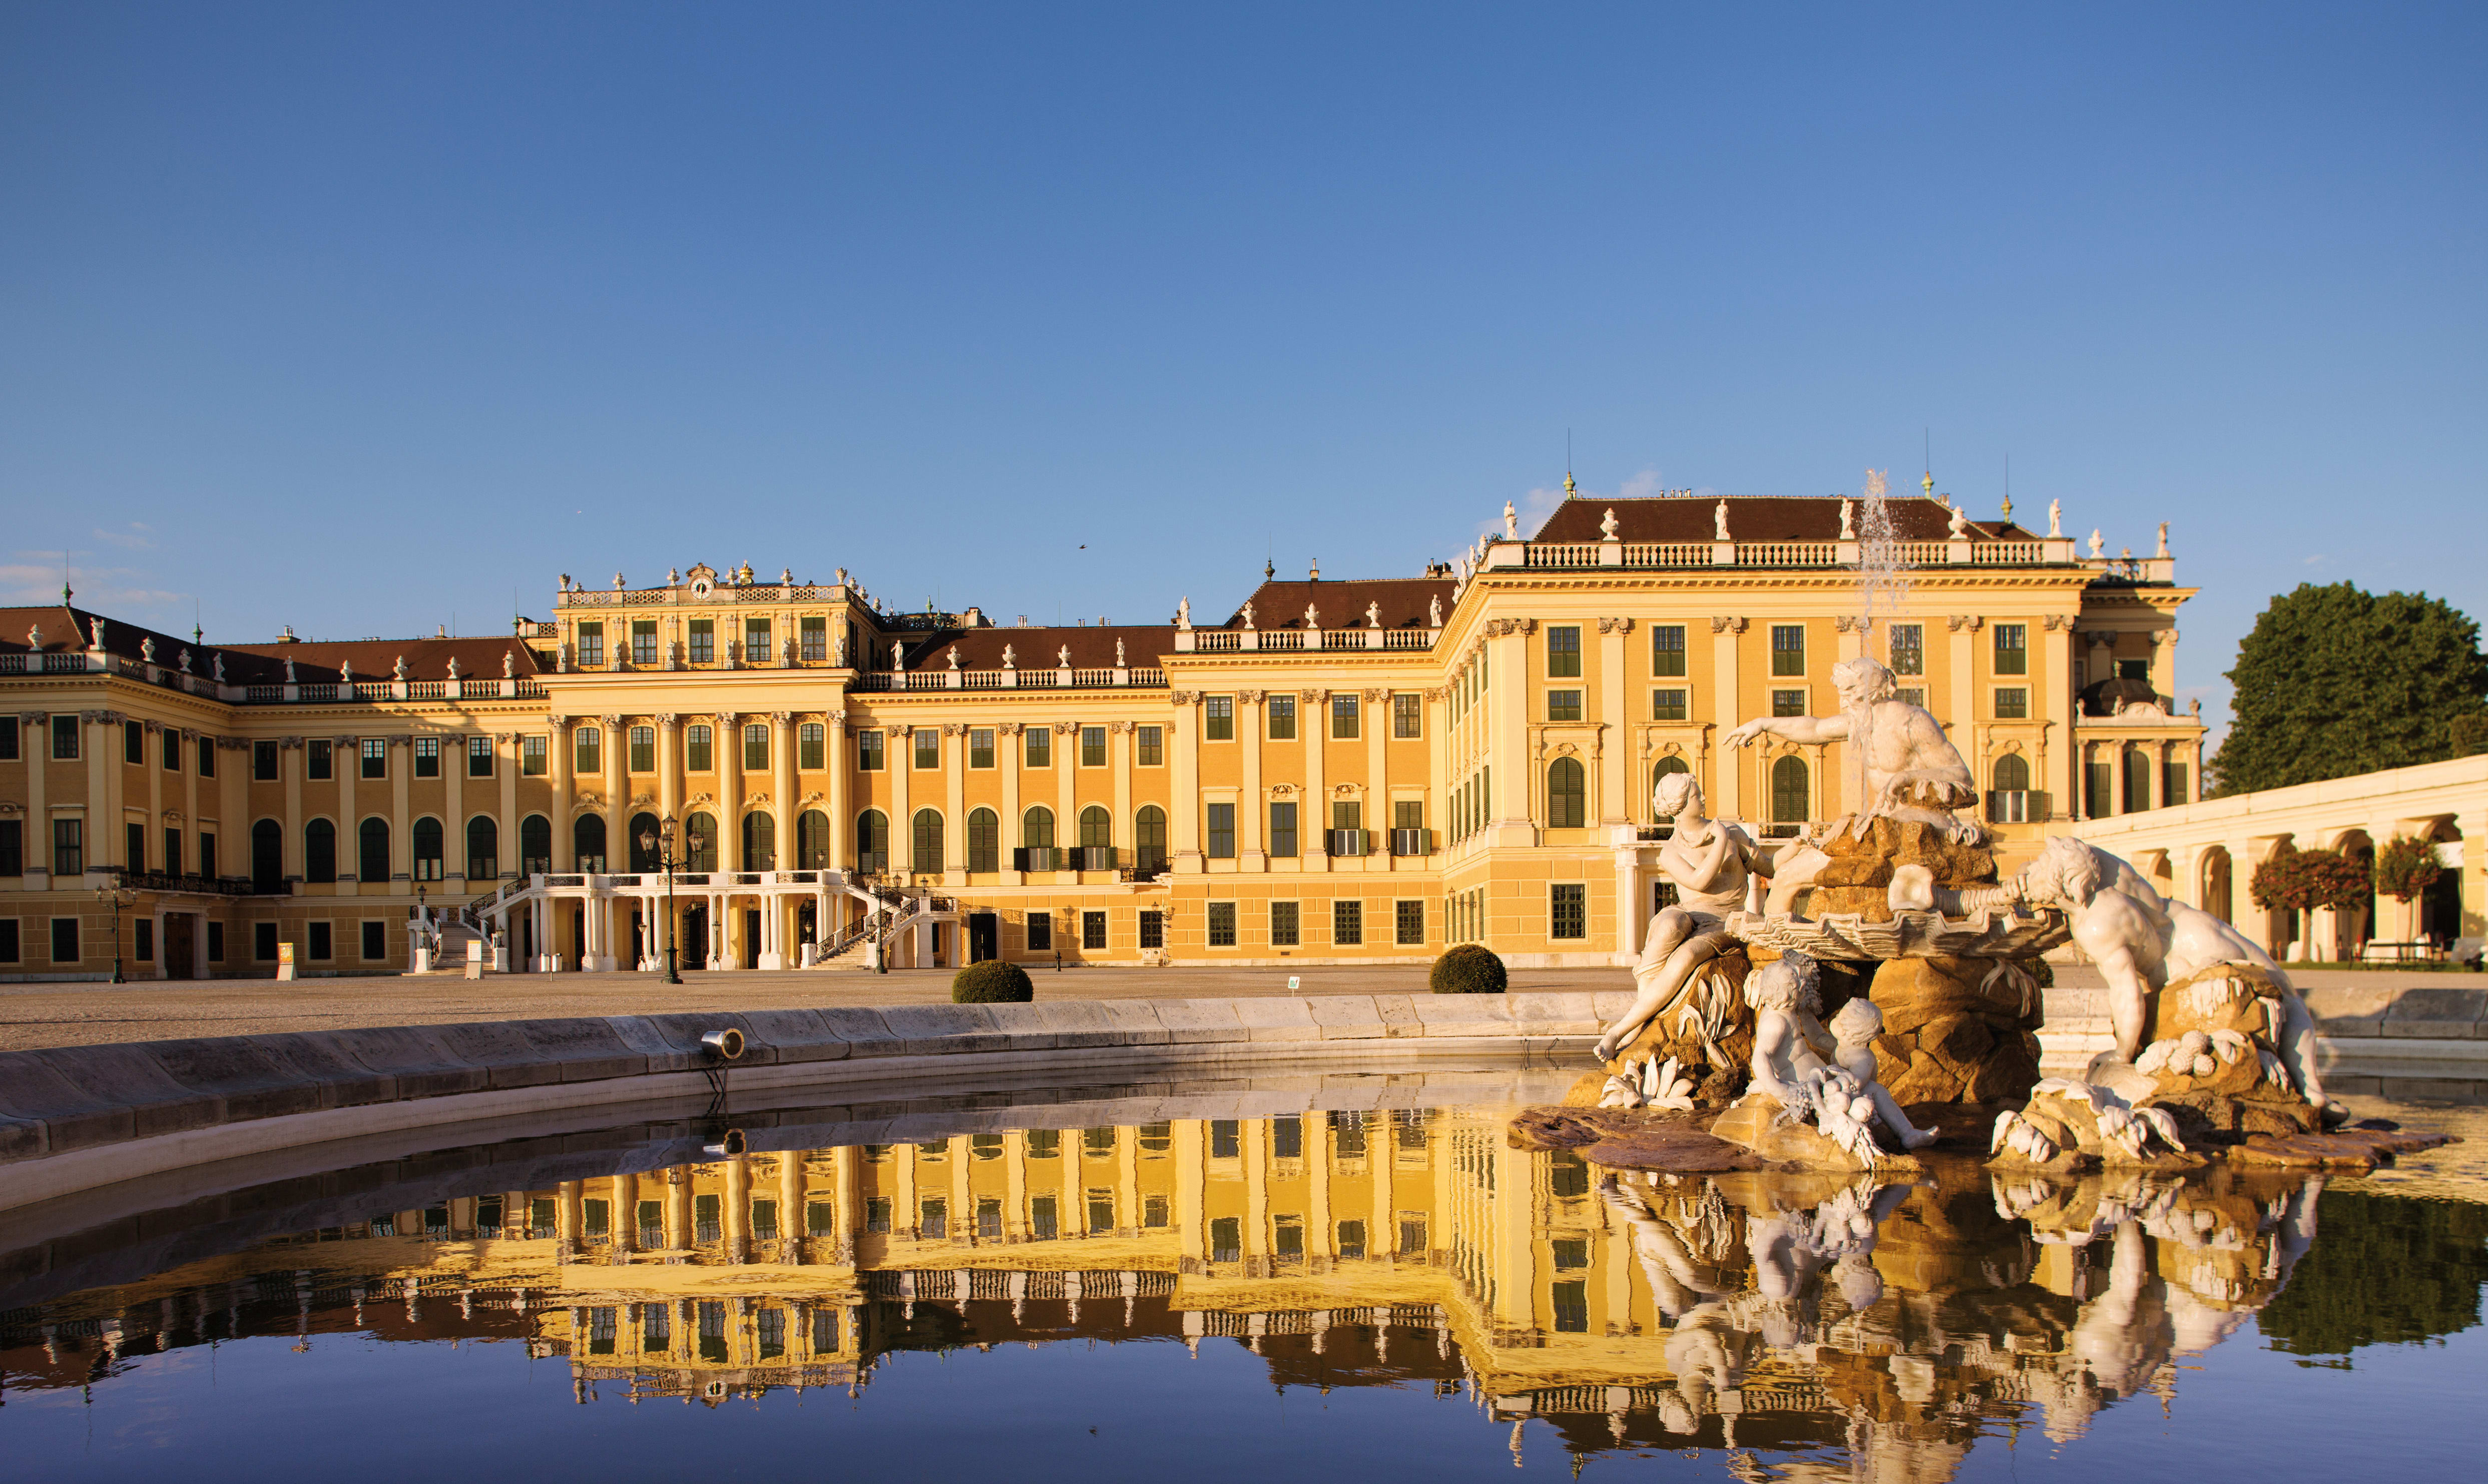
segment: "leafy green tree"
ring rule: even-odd
[[[2488,657],[2480,652],[2478,624],[2453,606],[2420,593],[2372,595],[2347,582],[2326,586],[2304,585],[2274,600],[2241,645],[2236,667],[2226,674],[2235,686],[2231,729],[2211,765],[2218,796],[2233,795],[2441,760],[2455,754],[2454,721],[2479,713],[2488,694]]]
[[[2405,835],[2396,835],[2376,852],[2374,866],[2376,891],[2406,902],[2423,893],[2441,878],[2444,870],[2437,857],[2435,844]]]

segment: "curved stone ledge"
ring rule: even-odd
[[[1573,992],[1488,996],[1377,995],[903,1006],[478,1022],[64,1048],[0,1054],[0,1210],[193,1162],[382,1131],[702,1091],[713,1060],[698,1038],[729,1025],[745,1033],[747,1051],[728,1073],[737,1088],[957,1078],[1025,1068],[1195,1066],[1228,1060],[1371,1055],[1374,1042],[1400,1042],[1395,1050],[1500,1051],[1593,1034],[1629,1004],[1628,994]]]

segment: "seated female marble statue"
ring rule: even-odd
[[[1656,818],[1675,821],[1674,832],[1659,850],[1658,869],[1676,887],[1679,903],[1661,910],[1650,920],[1644,948],[1633,969],[1637,996],[1631,1008],[1605,1032],[1594,1050],[1601,1061],[1610,1060],[1626,1048],[1654,1018],[1673,1009],[1697,968],[1739,941],[1724,928],[1727,915],[1745,907],[1752,877],[1770,875],[1773,849],[1759,845],[1741,826],[1707,817],[1703,791],[1690,773],[1679,772],[1663,776],[1652,796]]]

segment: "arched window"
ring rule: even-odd
[[[601,815],[591,813],[580,816],[574,824],[575,871],[600,875],[607,871],[607,833],[605,822]]]
[[[544,815],[528,815],[523,820],[521,834],[522,873],[527,875],[547,874],[551,871],[552,832],[551,821]]]
[[[939,812],[931,808],[917,810],[912,821],[913,870],[919,873],[937,873],[943,870],[943,821]]]
[[[2012,752],[1997,759],[1993,770],[1993,790],[1999,793],[2026,792],[2031,784],[2028,760],[2020,754]]]
[[[765,811],[754,810],[747,814],[742,821],[742,861],[744,869],[754,871],[771,871],[776,869],[775,825],[772,815]]]
[[[1136,814],[1134,836],[1135,868],[1143,875],[1153,875],[1165,870],[1167,865],[1167,819],[1163,810],[1154,805],[1145,805]]]
[[[444,871],[444,832],[440,820],[426,816],[415,821],[411,832],[413,880],[420,882],[437,882],[442,879]]]
[[[664,848],[663,841],[654,839],[659,827],[659,820],[654,814],[643,812],[631,817],[625,848],[631,873],[654,873],[662,870],[660,856]],[[650,843],[642,845],[642,837],[649,837]]]
[[[360,881],[385,882],[392,879],[390,855],[390,826],[386,820],[373,816],[361,822],[358,834],[358,858],[357,873]]]
[[[466,876],[470,882],[497,880],[497,824],[492,817],[479,815],[471,819],[466,828]]]
[[[1547,826],[1555,828],[1582,827],[1586,817],[1586,773],[1579,760],[1567,757],[1557,759],[1549,768],[1547,775]]]
[[[254,890],[263,893],[276,893],[283,887],[282,854],[282,826],[274,820],[264,819],[253,825],[251,832],[251,873]]]
[[[1025,812],[1023,827],[1023,846],[1031,849],[1051,848],[1054,844],[1054,816],[1050,809],[1035,805]]]
[[[1654,794],[1661,781],[1669,775],[1689,772],[1690,767],[1682,756],[1670,755],[1660,758],[1652,768],[1651,784]]]
[[[1085,848],[1102,848],[1113,846],[1112,816],[1103,806],[1091,805],[1084,809],[1079,817],[1080,844]]]
[[[2122,813],[2145,812],[2154,806],[2152,798],[2154,762],[2151,752],[2137,744],[2128,744],[2123,750],[2124,776],[2123,804]]]
[[[305,825],[304,882],[312,883],[331,883],[337,880],[337,845],[335,825],[326,819],[313,819]]]
[[[972,811],[968,820],[968,870],[972,872],[996,872],[999,868],[999,820],[994,810],[980,807]]]
[[[858,817],[856,831],[857,868],[869,874],[888,870],[890,846],[887,819],[879,810],[867,809]]]
[[[799,816],[797,830],[797,870],[820,870],[830,868],[829,821],[823,811],[807,810]]]
[[[696,873],[712,873],[718,869],[719,829],[715,817],[703,811],[695,811],[688,816],[684,823],[684,870]]]
[[[1805,823],[1809,816],[1809,770],[1804,761],[1796,755],[1786,755],[1774,762],[1770,770],[1772,821],[1780,825],[1795,825]]]

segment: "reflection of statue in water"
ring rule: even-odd
[[[1662,776],[1653,795],[1656,817],[1675,821],[1674,832],[1659,850],[1659,870],[1676,886],[1679,904],[1660,910],[1649,923],[1645,947],[1633,969],[1637,993],[1633,1006],[1605,1032],[1594,1053],[1607,1061],[1625,1050],[1657,1017],[1674,1009],[1683,990],[1702,965],[1739,942],[1725,927],[1725,916],[1745,907],[1752,875],[1769,875],[1774,849],[1761,846],[1739,825],[1707,817],[1704,794],[1689,772]]]
[[[1840,662],[1831,671],[1843,714],[1825,717],[1763,717],[1744,722],[1724,736],[1725,744],[1740,747],[1767,734],[1807,745],[1845,740],[1851,743],[1854,833],[1862,839],[1869,820],[1879,817],[1935,825],[1956,840],[1975,839],[1981,831],[1948,812],[1976,803],[1979,797],[1971,773],[1940,727],[1926,710],[1899,698],[1893,673],[1874,658],[1860,656]]]
[[[2169,983],[2219,964],[2242,964],[2260,968],[2281,994],[2284,1020],[2273,1038],[2283,1067],[2311,1106],[2321,1110],[2329,1105],[2317,1072],[2315,1032],[2305,1003],[2268,954],[2223,921],[2194,907],[2163,898],[2129,863],[2068,836],[2049,839],[2040,856],[2004,888],[2034,904],[2060,907],[2069,918],[2075,942],[2095,962],[2107,982],[2111,1023],[2117,1058],[2132,1064],[2141,1050],[2147,996]]]

